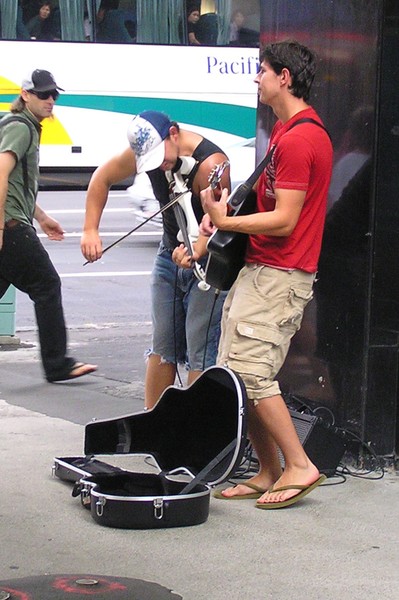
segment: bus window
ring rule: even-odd
[[[259,0],[234,0],[224,9],[222,5],[215,0],[185,0],[186,31],[183,31],[182,42],[190,45],[194,44],[207,46],[226,45],[254,47],[259,46],[259,34],[260,4]],[[194,32],[194,42],[190,42],[189,36],[190,32]],[[197,12],[198,18],[191,18]]]
[[[93,39],[98,42],[105,43],[135,43],[137,40],[137,19],[135,6],[135,2],[128,2],[123,3],[118,0],[102,0],[96,15],[95,22],[95,33],[92,32]]]
[[[138,41],[121,45],[113,41],[98,43],[85,41],[85,37],[93,38],[97,35],[83,29],[83,18],[86,9],[86,20],[91,16],[86,0],[81,0],[81,40],[67,27],[65,17],[70,0],[61,0],[58,5],[61,27],[61,41],[0,39],[1,56],[13,56],[13,61],[3,61],[0,74],[0,113],[9,111],[10,105],[20,92],[20,85],[26,74],[27,64],[50,70],[65,90],[57,101],[53,120],[44,119],[40,151],[41,170],[64,185],[64,173],[88,173],[127,146],[126,131],[133,115],[145,110],[156,110],[167,113],[183,127],[200,133],[233,155],[241,157],[232,168],[232,181],[239,181],[245,173],[250,174],[254,167],[254,149],[250,144],[255,135],[257,97],[254,79],[259,68],[259,48],[235,47],[230,45],[196,46],[155,42],[153,15],[139,13],[140,5],[152,5],[157,2],[136,2],[138,22],[147,23],[148,45]],[[121,0],[118,7],[124,11],[135,8],[132,1]],[[166,9],[173,3],[168,0],[158,0],[158,4]],[[28,2],[20,7],[26,11],[26,21],[33,17],[28,13]],[[74,0],[74,6],[78,6],[79,0]],[[137,39],[141,35],[137,26]],[[203,9],[211,11],[212,5]],[[178,32],[178,17],[175,23]],[[9,3],[0,2],[1,7]],[[161,33],[165,36],[166,26]]]
[[[231,13],[229,28],[229,45],[236,46],[242,46],[255,47],[259,45],[259,10],[259,6],[252,6],[249,2],[240,2],[235,3],[236,8]]]
[[[1,39],[6,40],[59,41],[137,44],[188,45],[194,28],[196,44],[204,46],[233,46],[259,47],[260,0],[233,0],[225,3],[214,0],[109,0],[10,0],[1,4]],[[197,14],[194,24],[188,17],[193,12]]]

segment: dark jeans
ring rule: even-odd
[[[33,226],[20,223],[10,228],[6,228],[3,233],[3,247],[0,251],[0,299],[11,284],[21,291],[28,294],[34,304],[39,336],[41,356],[46,378],[50,381],[67,375],[75,362],[73,358],[66,356],[67,346],[67,337],[61,298],[61,281],[51,261],[47,252],[41,243]]]

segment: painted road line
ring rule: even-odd
[[[86,271],[88,272],[81,272],[71,273],[59,274],[62,279],[68,278],[87,277],[124,277],[147,276],[151,275],[151,271],[129,271],[123,272],[111,271],[99,272],[101,271],[96,272],[92,272]]]
[[[86,211],[85,208],[78,208],[74,209],[46,209],[46,213],[51,215],[56,214],[85,214]],[[127,213],[125,212],[133,213],[133,208],[118,208],[105,208],[102,213]]]
[[[151,231],[149,232],[135,232],[129,235],[136,237],[151,237],[155,236],[159,237],[163,234],[161,231]],[[125,232],[101,232],[100,235],[101,238],[109,237],[113,237],[117,238],[121,237],[127,233]],[[71,233],[64,233],[64,238],[74,238],[83,236],[81,232],[75,232]],[[38,236],[40,238],[49,238],[45,233],[39,233]]]

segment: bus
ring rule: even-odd
[[[19,94],[21,82],[33,69],[42,68],[51,71],[60,87],[64,88],[54,110],[54,118],[43,121],[40,155],[41,173],[55,173],[60,185],[68,185],[67,173],[91,172],[100,164],[127,146],[126,130],[132,116],[147,109],[163,111],[183,127],[197,131],[222,147],[228,155],[228,148],[254,147],[257,96],[254,81],[259,65],[258,38],[254,35],[252,45],[220,43],[215,39],[195,46],[186,44],[185,27],[180,28],[180,43],[165,43],[165,38],[159,35],[159,24],[151,30],[151,15],[147,15],[149,6],[175,9],[180,3],[184,15],[189,10],[188,3],[165,0],[148,3],[129,0],[112,4],[111,13],[134,14],[135,28],[131,43],[124,41],[96,39],[97,27],[81,40],[85,17],[92,23],[93,3],[98,15],[104,3],[81,0],[81,29],[68,34],[68,19],[77,14],[64,10],[68,4],[71,8],[80,2],[65,0],[50,4],[52,11],[58,10],[59,30],[54,37],[27,39],[28,33],[20,33],[22,26],[28,27],[29,21],[23,12],[24,4],[14,1],[18,8],[15,18],[15,39],[4,39],[7,15],[2,2],[1,29],[3,38],[0,42],[1,55],[9,58],[2,63],[0,73],[0,113],[7,112],[13,99]],[[198,3],[200,19],[217,17],[217,1],[212,4],[213,12],[209,12],[209,2]],[[147,43],[151,33],[154,40],[161,39],[160,43]],[[259,13],[259,2],[254,2],[254,11]],[[140,27],[151,32],[140,36]],[[231,173],[236,180],[243,179],[240,174]],[[172,39],[167,25],[164,32]],[[243,166],[236,160],[237,171]],[[143,8],[147,7],[147,14],[143,15]]]

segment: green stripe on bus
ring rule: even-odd
[[[101,110],[118,113],[136,114],[144,110],[157,110],[167,113],[171,119],[176,121],[214,129],[235,135],[247,138],[255,136],[256,120],[256,109],[222,103],[175,99],[126,97],[120,96],[78,95],[62,94],[58,100],[57,105],[68,107]],[[16,96],[0,95],[0,102],[12,102]]]
[[[252,108],[220,103],[173,99],[102,96],[81,96],[77,95],[71,96],[63,95],[60,99],[63,105],[103,110],[114,112],[136,114],[144,110],[156,110],[166,112],[173,121],[188,123],[194,123],[198,126],[211,128],[244,137],[251,137],[255,136],[256,118],[256,109]]]

